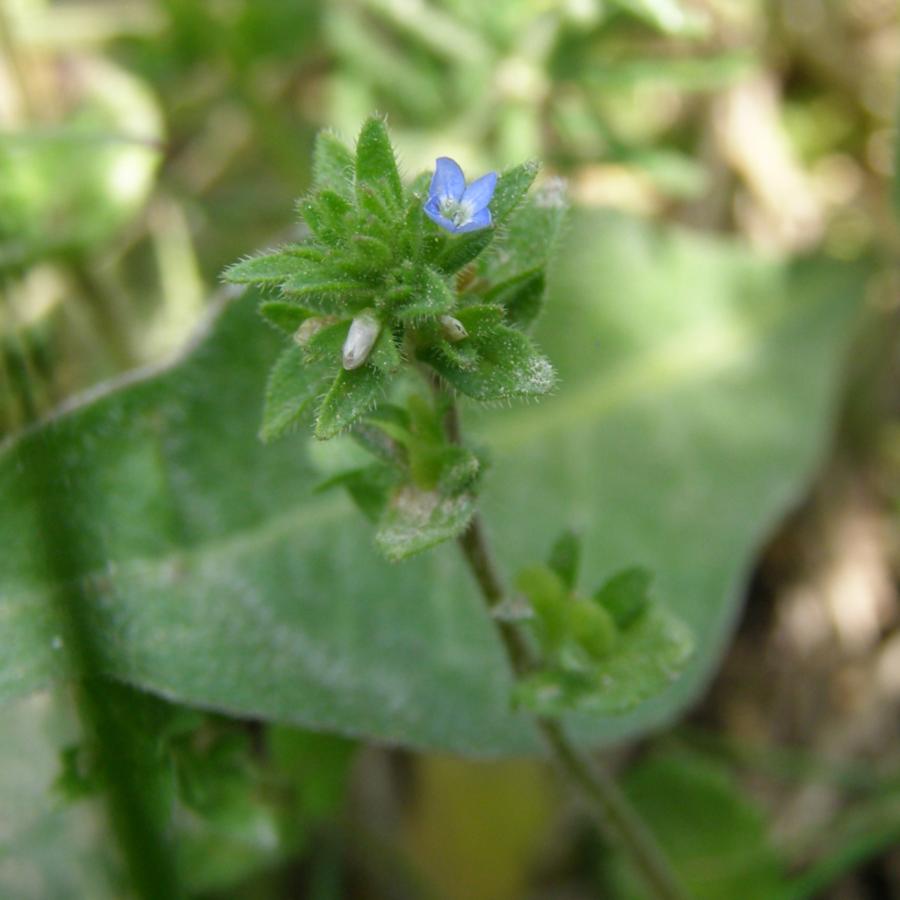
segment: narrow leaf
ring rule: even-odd
[[[356,178],[357,188],[366,185],[380,193],[385,193],[388,199],[399,207],[403,201],[403,190],[392,146],[383,120],[376,117],[370,117],[363,126],[357,142],[356,153]]]
[[[310,311],[292,302],[281,300],[267,300],[260,304],[259,310],[262,316],[270,323],[286,334],[293,335],[301,324],[312,315]]]
[[[358,419],[374,407],[384,390],[385,376],[381,370],[367,364],[351,371],[343,369],[339,371],[319,409],[316,423],[315,436],[321,440],[332,438],[348,428]]]
[[[430,267],[425,267],[420,275],[408,301],[397,307],[393,312],[394,316],[401,321],[410,321],[427,317],[435,317],[449,312],[454,308],[456,301],[455,295],[441,274]]]
[[[313,186],[317,189],[328,189],[350,200],[353,194],[354,162],[352,153],[334,133],[326,130],[319,133],[316,139],[313,155]]]
[[[321,393],[323,386],[323,380],[327,377],[328,367],[322,363],[311,366],[305,361],[301,347],[291,346],[281,354],[271,371],[267,385],[260,438],[265,442],[273,441],[294,429]]]
[[[534,161],[529,161],[504,172],[500,176],[492,199],[489,205],[494,223],[499,224],[503,223],[523,199],[537,175],[540,165]]]
[[[272,252],[250,257],[232,265],[223,272],[222,278],[227,282],[235,284],[277,284],[289,277],[308,268],[310,261],[321,258],[321,252],[314,248],[299,245]]]

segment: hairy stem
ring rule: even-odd
[[[687,895],[679,883],[669,863],[653,836],[606,769],[577,748],[568,736],[562,723],[556,719],[537,716],[536,725],[554,761],[567,780],[587,801],[600,827],[626,854],[655,900],[686,900]],[[489,610],[493,610],[508,595],[493,557],[483,521],[477,512],[459,539],[459,545]],[[516,676],[526,674],[535,664],[530,648],[514,623],[493,618],[511,667]],[[461,424],[457,405],[447,397],[448,409],[444,422],[448,440],[462,444]],[[432,381],[434,392],[444,395],[441,386]]]

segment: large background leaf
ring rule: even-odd
[[[331,447],[298,436],[265,448],[256,439],[266,370],[278,350],[278,338],[255,315],[256,296],[230,304],[195,350],[174,367],[88,402],[7,447],[0,458],[0,487],[6,500],[2,517],[0,698],[25,694],[64,672],[65,652],[52,600],[56,591],[40,541],[32,487],[21,474],[39,442],[56,458],[44,488],[68,519],[79,583],[104,669],[127,681],[192,703],[409,744],[484,754],[533,750],[538,745],[526,716],[508,710],[509,677],[494,632],[452,545],[396,567],[379,560],[368,524],[341,495],[312,493],[328,469]],[[624,565],[643,564],[655,571],[657,593],[695,629],[698,651],[691,669],[669,692],[626,716],[579,722],[585,736],[600,744],[633,735],[676,715],[710,677],[733,624],[746,571],[761,540],[802,489],[823,447],[860,286],[858,272],[820,261],[792,267],[761,261],[735,246],[588,211],[575,215],[538,339],[562,374],[559,394],[538,404],[466,416],[475,433],[495,451],[483,508],[507,569],[544,556],[554,536],[565,526],[579,527],[585,540],[585,584],[591,586]]]

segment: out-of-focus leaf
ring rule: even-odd
[[[481,754],[534,751],[541,746],[526,715],[508,709],[512,679],[492,625],[454,546],[445,546],[396,567],[380,560],[367,522],[340,493],[316,494],[328,448],[299,435],[264,448],[256,438],[260,394],[282,338],[259,321],[253,293],[225,308],[205,340],[173,367],[103,392],[4,446],[0,452],[1,615],[0,698],[24,694],[65,673],[51,597],[56,587],[39,546],[39,518],[20,474],[37,441],[58,460],[45,488],[73,519],[81,591],[106,672],[153,690],[227,711],[424,746]],[[508,574],[545,555],[550,540],[566,527],[576,527],[583,540],[583,585],[592,585],[624,565],[641,564],[654,572],[657,600],[687,622],[698,649],[684,676],[662,694],[623,716],[572,717],[578,735],[592,743],[609,743],[653,728],[677,715],[709,679],[731,633],[745,576],[757,547],[803,490],[827,439],[843,359],[863,289],[861,269],[814,260],[792,267],[757,258],[738,246],[590,211],[574,216],[552,278],[548,313],[537,336],[560,372],[560,391],[539,403],[464,415],[467,431],[491,448],[494,464],[483,495],[483,510],[502,566]]]
[[[743,900],[770,900],[785,896],[780,859],[766,836],[764,815],[742,793],[739,785],[710,760],[686,755],[650,758],[628,774],[623,785],[632,802],[659,841],[690,894],[698,900],[717,900],[727,897]],[[621,861],[615,868],[618,896],[632,900],[647,896]]]

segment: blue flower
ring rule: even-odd
[[[429,195],[424,207],[425,213],[436,223],[452,233],[463,233],[490,227],[492,219],[488,205],[493,195],[497,181],[497,172],[491,172],[466,186],[464,172],[455,161],[446,157],[436,159],[436,166],[429,190]]]

